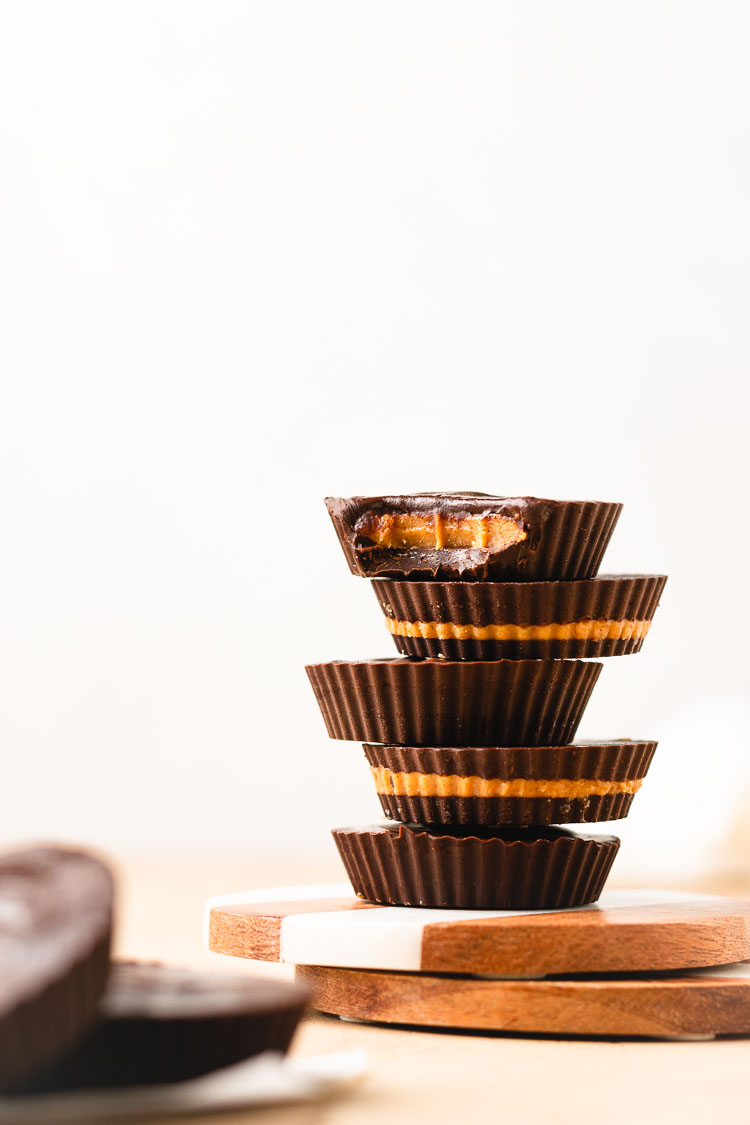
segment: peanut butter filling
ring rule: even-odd
[[[507,780],[474,776],[428,774],[416,772],[395,772],[381,766],[372,766],[371,770],[378,794],[412,797],[474,797],[487,798],[508,797],[525,798],[536,797],[577,799],[614,794],[635,794],[641,786],[642,779],[618,781],[594,779],[556,779],[552,780],[519,778]]]
[[[377,546],[394,549],[420,548],[425,549],[484,548],[502,550],[528,538],[525,530],[515,521],[502,515],[486,515],[459,517],[447,516],[439,513],[429,514],[385,513],[367,512],[357,521],[356,533],[373,541]]]
[[[619,640],[642,639],[649,632],[650,620],[630,620],[586,619],[574,622],[528,625],[504,624],[477,625],[448,622],[418,622],[403,621],[386,618],[386,623],[391,635],[445,640],[508,641],[541,640]]]

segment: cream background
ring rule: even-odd
[[[750,158],[746,50],[750,13],[743,3],[387,3],[29,3],[0,8],[0,745],[3,757],[3,841],[65,837],[117,851],[330,852],[329,826],[376,818],[379,808],[359,749],[328,741],[301,666],[307,661],[395,652],[371,591],[348,573],[322,503],[323,495],[452,488],[625,501],[604,570],[664,571],[672,576],[643,654],[606,665],[579,735],[658,737],[662,744],[623,834],[618,876],[686,879],[697,872],[750,866],[750,712],[747,690],[746,512]]]

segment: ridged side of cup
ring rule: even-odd
[[[585,630],[589,622],[605,621],[619,623],[644,622],[650,625],[667,579],[664,575],[623,575],[568,582],[485,582],[477,583],[374,580],[372,587],[387,621],[404,622],[423,632],[436,625],[479,629],[489,626],[578,626]],[[453,660],[598,657],[629,654],[641,650],[646,634],[633,633],[626,623],[619,637],[590,637],[491,639],[391,635],[399,653],[418,658],[441,657]]]
[[[605,551],[622,510],[622,504],[601,502],[571,502],[556,507],[546,521],[535,553],[521,564],[519,577],[526,580],[570,580],[590,578],[596,575]]]
[[[594,903],[600,895],[620,844],[618,838],[575,836],[562,830],[529,830],[526,834],[464,835],[430,833],[418,827],[400,826],[389,829],[337,829],[332,834],[355,892],[365,900],[382,904],[467,909],[559,909]]]
[[[306,667],[330,737],[350,741],[453,746],[520,746],[559,745],[571,742],[601,669],[601,664],[581,661],[531,661],[451,662],[443,660],[394,660],[350,662],[338,661]]]
[[[656,748],[656,742],[619,741],[606,743],[589,743],[560,747],[513,748],[449,748],[364,745],[364,752],[371,767],[381,767],[398,774],[420,774],[459,777],[463,782],[461,795],[377,793],[386,817],[397,821],[428,826],[473,826],[546,825],[599,822],[626,818],[635,794],[627,792],[580,796],[538,796],[488,797],[471,794],[472,787],[479,790],[483,779],[506,781],[521,779],[549,781],[586,779],[602,782],[640,781],[646,774]]]
[[[567,745],[541,746],[479,746],[449,747],[372,744],[363,744],[365,756],[371,766],[382,766],[394,772],[431,774],[511,780],[516,778],[544,780],[588,778],[605,781],[618,781],[645,778],[657,746],[656,741],[636,740],[613,740],[604,742],[584,741]]]
[[[384,814],[387,818],[401,823],[466,828],[481,826],[540,826],[602,822],[624,819],[630,810],[634,795],[629,792],[577,798],[517,797],[445,797],[409,796],[377,793]]]

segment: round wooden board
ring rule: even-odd
[[[750,903],[717,897],[653,891],[606,891],[595,906],[564,911],[527,913],[438,910],[370,905],[358,900],[345,885],[322,888],[281,888],[211,900],[207,905],[208,948],[232,956],[335,967],[477,974],[527,978],[563,974],[667,971],[726,964],[750,958]]]
[[[725,1034],[750,1034],[750,964],[738,967],[738,976],[708,970],[668,977],[637,977],[610,979],[516,981],[348,969],[302,965],[297,967],[297,979],[313,989],[313,1006],[320,1011],[350,1019],[424,1027],[566,1036],[642,1037],[680,1039],[704,1039]]]

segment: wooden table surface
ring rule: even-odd
[[[347,1125],[419,1123],[507,1122],[513,1125],[549,1122],[553,1125],[602,1125],[668,1123],[750,1123],[750,1039],[729,1039],[696,1043],[651,1041],[599,1042],[399,1030],[343,1022],[335,1018],[313,1015],[301,1025],[292,1052],[301,1055],[364,1048],[369,1052],[368,1072],[357,1086],[324,1102],[221,1114],[204,1120],[230,1125],[253,1121],[259,1125]],[[288,966],[246,962],[207,952],[202,941],[202,907],[206,897],[253,887],[341,880],[340,868],[320,862],[201,861],[140,859],[120,861],[120,904],[116,952],[123,956],[282,978],[293,974]],[[690,889],[750,897],[750,888],[712,884]],[[175,1125],[196,1118],[170,1118]]]

